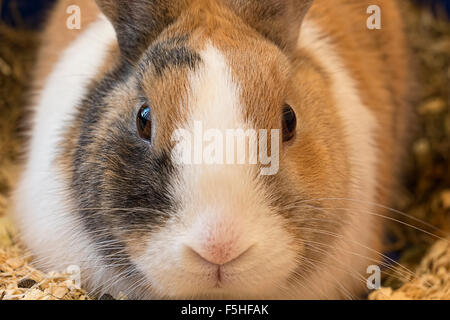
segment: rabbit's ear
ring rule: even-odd
[[[294,50],[299,36],[301,25],[305,16],[312,4],[314,0],[259,0],[255,1],[249,0],[224,0],[235,12],[251,26],[267,38],[284,50]]]
[[[187,3],[187,0],[125,0],[95,0],[101,10],[112,23],[116,31],[120,49],[125,59],[132,60],[138,58],[145,48],[169,25],[177,18],[182,10],[183,4]]]

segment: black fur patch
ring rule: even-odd
[[[181,36],[179,37],[175,37],[165,41],[154,44],[144,55],[139,64],[140,73],[143,73],[147,70],[149,66],[154,66],[153,67],[157,76],[162,76],[165,70],[173,67],[178,68],[186,67],[191,69],[195,69],[197,65],[201,62],[201,58],[199,54],[188,47],[186,43],[187,41],[187,36]]]
[[[117,272],[122,272],[124,268],[136,271],[127,253],[125,243],[121,240],[137,233],[149,234],[156,227],[161,227],[176,210],[177,204],[170,190],[171,175],[175,174],[169,151],[156,153],[149,144],[138,137],[136,125],[136,115],[138,107],[129,110],[128,114],[119,115],[114,121],[106,123],[108,116],[102,116],[114,111],[104,100],[118,85],[125,83],[130,76],[135,75],[135,71],[130,64],[124,64],[116,70],[108,74],[98,83],[94,84],[79,109],[77,128],[78,135],[76,148],[72,155],[73,168],[71,186],[71,191],[77,203],[77,214],[95,244],[110,243],[110,246],[98,245],[98,252],[103,258],[105,264],[113,268],[117,264]],[[99,129],[107,126],[106,132]]]

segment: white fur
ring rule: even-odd
[[[70,199],[65,194],[69,183],[59,170],[55,162],[59,144],[73,117],[77,106],[85,94],[90,81],[94,78],[103,64],[110,46],[115,40],[115,33],[110,23],[102,16],[99,20],[88,27],[63,53],[59,61],[55,66],[38,98],[38,102],[33,108],[35,112],[31,134],[31,141],[28,159],[19,184],[14,195],[16,216],[22,234],[22,238],[45,269],[62,271],[69,265],[79,265],[82,270],[81,276],[85,281],[88,274],[94,281],[108,275],[107,271],[97,267],[98,259],[87,237],[75,217]]]
[[[352,189],[348,197],[354,200],[348,202],[352,216],[347,228],[342,235],[342,242],[325,262],[330,267],[318,272],[310,281],[315,284],[320,292],[327,292],[324,297],[333,297],[329,285],[335,285],[338,280],[344,288],[351,288],[348,284],[356,281],[353,276],[362,277],[358,282],[368,275],[357,273],[367,268],[369,262],[362,257],[372,256],[373,252],[369,248],[373,234],[374,220],[368,212],[373,212],[376,194],[377,180],[376,174],[377,166],[377,152],[375,138],[378,127],[377,120],[368,107],[363,103],[357,88],[357,84],[348,71],[330,38],[325,35],[317,24],[310,19],[306,19],[303,24],[299,41],[299,47],[309,51],[331,79],[331,91],[338,109],[340,119],[344,125],[346,144],[349,153],[347,156],[350,164]],[[318,295],[315,290],[311,295]]]

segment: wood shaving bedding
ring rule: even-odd
[[[86,300],[90,299],[84,290],[77,287],[72,275],[67,273],[58,273],[54,272],[45,274],[30,266],[30,258],[26,258],[24,254],[24,250],[18,246],[9,246],[0,248],[0,300]]]
[[[372,293],[368,298],[372,300],[450,300],[450,240],[440,240],[432,246],[429,252],[422,261],[418,268],[414,278],[407,282],[399,290],[394,290],[389,287],[385,287]]]

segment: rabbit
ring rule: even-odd
[[[411,99],[414,76],[401,8],[392,0],[176,0],[172,1],[60,0],[50,13],[34,71],[33,89],[24,165],[13,198],[15,216],[23,245],[31,250],[36,265],[46,272],[79,265],[83,289],[94,295],[108,294],[136,299],[355,299],[367,293],[368,267],[382,265],[383,208],[392,205],[394,192],[401,179],[411,128]],[[254,130],[259,138],[266,136],[266,143],[247,149],[269,155],[270,162],[227,163],[198,161],[190,164],[173,132],[180,132],[201,140],[195,132],[201,124],[210,140],[231,130]],[[368,5],[378,5],[381,11],[381,30],[367,28]],[[74,4],[81,9],[81,29],[67,28],[67,7]],[[249,134],[244,141],[262,141]],[[212,155],[215,161],[222,145]]]

